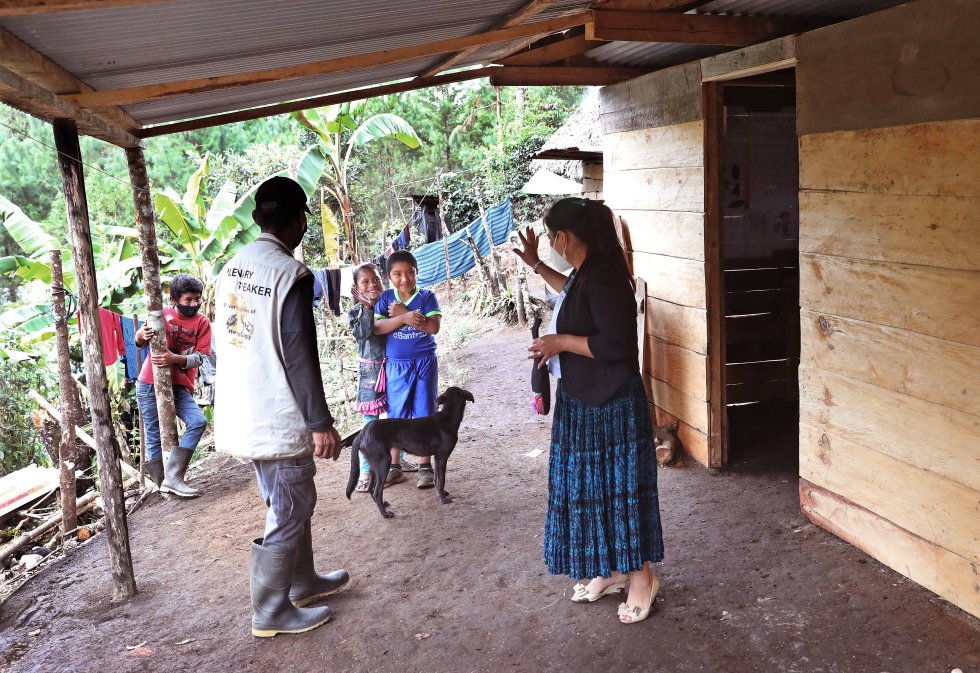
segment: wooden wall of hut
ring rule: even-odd
[[[974,74],[980,59],[980,5],[970,0],[922,0],[800,36],[797,47],[798,129],[800,134],[801,366],[800,454],[801,500],[809,519],[980,618],[980,449],[980,224],[980,82]]]
[[[707,371],[708,335],[705,260],[705,209],[704,122],[700,65],[696,61],[605,88],[600,93],[600,122],[603,130],[604,190],[606,202],[629,227],[635,273],[647,282],[647,359],[644,374],[656,424],[664,424],[679,419],[679,436],[687,452],[700,463],[713,466],[721,464],[720,451],[709,450],[710,422]]]

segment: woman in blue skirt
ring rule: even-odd
[[[544,559],[551,573],[592,580],[574,585],[572,601],[585,603],[622,591],[629,580],[629,593],[617,612],[622,623],[643,622],[651,611],[660,584],[650,565],[664,559],[657,486],[656,462],[650,411],[639,368],[634,283],[616,233],[612,212],[600,201],[568,197],[555,203],[544,218],[551,251],[573,267],[568,277],[538,259],[538,238],[529,227],[520,237],[524,248],[514,252],[560,294],[554,311],[550,333],[532,342],[530,358],[540,357],[558,379],[549,468],[549,495],[544,537]]]

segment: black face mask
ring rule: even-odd
[[[195,316],[198,312],[200,307],[199,305],[192,306],[184,305],[176,305],[176,310],[185,318],[191,318]]]

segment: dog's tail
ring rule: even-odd
[[[346,496],[349,500],[353,492],[360,472],[359,459],[360,434],[354,440],[351,449],[351,466],[350,473],[346,489]]]

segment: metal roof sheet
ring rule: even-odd
[[[820,17],[847,19],[852,18],[909,2],[909,0],[714,0],[696,9],[697,13],[743,14],[767,16]]]
[[[529,0],[417,0],[399,2],[390,0],[171,0],[127,6],[0,18],[0,26],[98,91],[283,67],[466,36],[493,29],[526,5]],[[124,108],[141,126],[180,120],[326,94],[408,78],[439,65],[450,55],[445,54],[353,71],[179,96],[129,105]],[[701,13],[725,13],[848,18],[900,4],[905,0],[712,0],[696,10]],[[683,44],[614,42],[587,52],[600,64],[660,68],[727,50],[723,47]],[[527,45],[530,38],[485,46],[461,60],[455,67],[486,63]],[[585,10],[594,0],[559,0],[523,23],[533,23]]]

